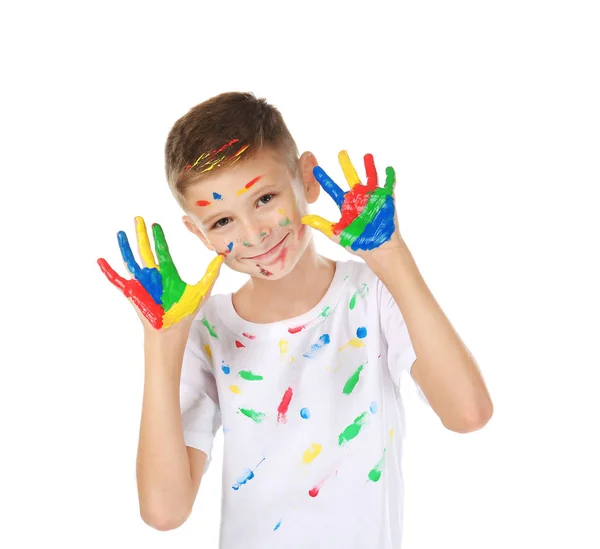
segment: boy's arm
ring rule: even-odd
[[[492,416],[493,406],[490,397],[475,360],[454,329],[425,283],[407,246],[403,239],[397,239],[398,246],[374,250],[364,256],[369,266],[388,289],[399,308],[405,321],[417,358],[412,367],[411,374],[446,428],[459,433],[465,433],[482,428]]]
[[[145,375],[143,401],[137,460],[137,477],[140,514],[145,523],[159,530],[169,530],[179,527],[188,517],[197,494],[207,457],[203,451],[185,447],[180,404],[180,385],[183,357],[191,322],[183,322],[164,332],[144,330]]]

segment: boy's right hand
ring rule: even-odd
[[[186,323],[194,319],[194,314],[209,296],[224,259],[220,254],[210,262],[203,278],[195,285],[188,285],[180,277],[170,255],[162,228],[156,223],[152,227],[158,266],[151,249],[146,228],[143,218],[139,216],[135,218],[138,247],[144,267],[140,268],[134,257],[125,232],[121,231],[118,234],[119,245],[124,262],[134,278],[127,280],[114,271],[104,258],[98,259],[98,264],[108,280],[133,302],[140,314],[140,318],[148,325],[157,330],[164,330],[175,324],[179,323],[185,319]]]

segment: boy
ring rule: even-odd
[[[180,280],[159,225],[153,227],[158,266],[152,255],[143,219],[135,218],[143,268],[136,263],[124,233],[118,233],[121,251],[134,280],[121,279],[104,260],[98,260],[107,277],[131,298],[144,325],[145,379],[137,470],[141,517],[159,531],[179,527],[188,517],[210,458],[214,435],[222,424],[224,432],[223,502],[219,547],[253,549],[396,549],[401,546],[403,486],[401,466],[404,414],[399,388],[401,372],[409,372],[446,428],[463,434],[481,428],[492,416],[492,403],[475,362],[427,288],[399,231],[393,200],[394,171],[388,167],[385,185],[379,186],[372,156],[365,156],[366,184],[361,183],[345,152],[339,158],[351,189],[346,193],[326,175],[311,152],[299,153],[278,109],[251,94],[225,92],[195,107],[175,123],[166,142],[166,173],[171,190],[186,214],[182,221],[209,249],[217,252],[203,279],[194,287]],[[318,229],[365,261],[334,261],[317,254],[309,226]],[[234,294],[208,296],[223,262],[250,277]],[[322,186],[341,208],[342,219],[336,224],[308,214],[308,204],[316,202]]]

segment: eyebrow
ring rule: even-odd
[[[253,198],[259,195],[266,194],[269,192],[274,190],[277,185],[275,182],[267,182],[267,183],[256,188],[249,194],[249,198]],[[201,221],[202,223],[207,225],[212,221],[216,219],[224,217],[223,211],[216,213],[211,215]],[[243,194],[261,178],[263,176],[258,176],[245,185],[243,193],[237,192]],[[197,205],[198,203],[204,201],[197,201]]]

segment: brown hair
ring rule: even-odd
[[[165,147],[165,167],[168,184],[178,203],[184,208],[184,195],[187,188],[212,174],[217,170],[229,167],[240,159],[245,160],[250,158],[264,147],[268,147],[281,154],[283,159],[288,165],[292,174],[296,176],[298,153],[297,146],[288,129],[279,110],[262,98],[257,98],[253,93],[233,92],[226,92],[213,97],[192,108],[175,123],[168,135]]]

